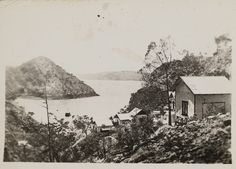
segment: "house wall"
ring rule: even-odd
[[[182,114],[182,101],[188,101],[188,117],[192,117],[194,114],[194,96],[190,89],[186,86],[184,82],[181,81],[176,88],[175,99],[176,100],[175,104],[176,104],[175,108],[175,112],[178,114]]]
[[[214,95],[210,94],[212,95],[197,95],[195,96],[196,100],[195,108],[196,114],[198,118],[202,118],[203,116],[203,103],[220,102],[225,102],[225,111],[227,112],[231,112],[231,95],[229,94],[212,94]]]

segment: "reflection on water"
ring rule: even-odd
[[[119,81],[97,80],[89,80],[84,82],[91,86],[100,96],[91,97],[85,98],[74,99],[64,100],[49,100],[49,111],[53,113],[56,117],[61,118],[65,118],[65,113],[69,112],[73,115],[86,115],[90,116],[94,118],[98,125],[105,124],[111,124],[109,117],[113,115],[119,111],[123,107],[128,104],[131,94],[137,91],[141,86],[141,81]],[[18,98],[16,101],[25,108],[26,112],[30,112],[30,111],[35,113],[33,117],[40,122],[46,122],[46,111],[44,107],[44,101],[40,99],[32,99]]]

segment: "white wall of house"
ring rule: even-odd
[[[190,89],[186,86],[184,82],[181,81],[177,87],[176,88],[175,93],[176,91],[175,95],[176,99],[174,100],[176,100],[175,111],[177,114],[182,114],[182,101],[187,101],[188,103],[188,117],[192,117],[194,114],[194,96]]]
[[[198,118],[203,118],[204,114],[203,116],[203,104],[205,103],[224,102],[225,104],[225,112],[231,112],[231,95],[229,94],[213,94],[209,95],[205,94],[200,94],[202,95],[196,95],[195,98],[196,99],[195,104],[195,111]]]

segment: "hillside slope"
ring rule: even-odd
[[[93,96],[97,95],[95,91],[91,87],[87,85],[72,74],[66,72],[64,69],[57,65],[49,59],[45,57],[38,57],[31,60],[15,68],[9,67],[6,68],[6,98],[13,98],[19,96],[30,96],[43,97],[45,92],[45,81],[47,88],[47,93],[48,97],[54,99],[75,98]]]

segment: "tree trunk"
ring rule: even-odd
[[[45,89],[45,101],[46,107],[47,117],[47,121],[48,125],[47,123],[48,131],[48,140],[49,154],[49,161],[52,162],[53,162],[52,152],[51,143],[51,136],[50,125],[49,112],[48,105],[47,90],[47,78],[46,76]]]
[[[24,160],[26,163],[26,145],[23,145],[23,148]]]
[[[170,92],[169,88],[169,84],[168,69],[166,65],[166,82],[167,96],[168,110],[169,115],[168,118],[169,116],[168,120],[169,118],[168,123],[171,127],[172,124],[171,119],[171,109],[169,95],[169,90]]]

